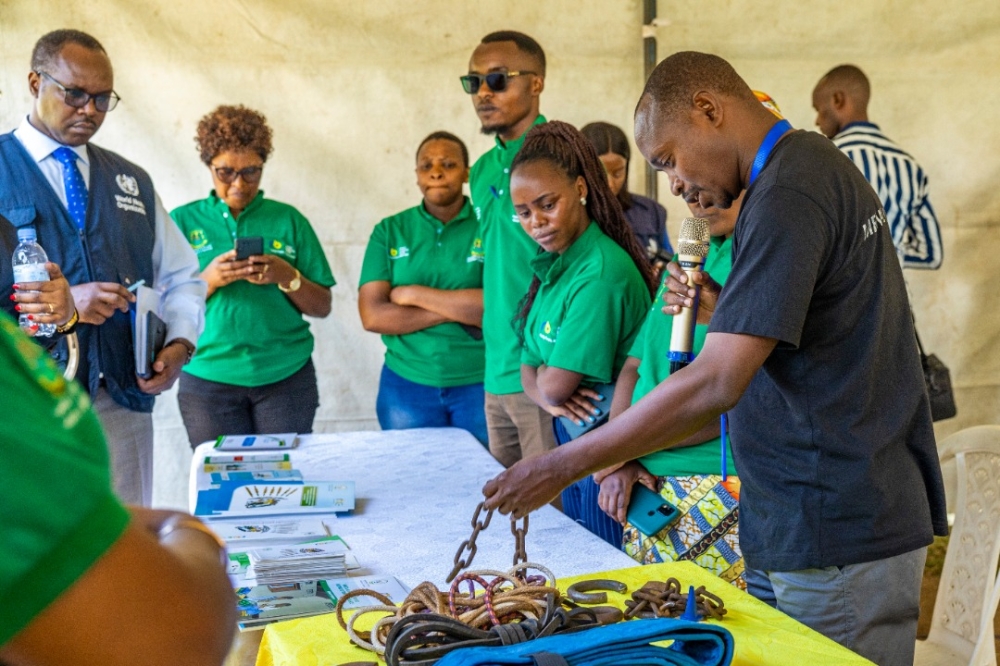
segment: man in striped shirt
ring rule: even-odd
[[[875,190],[883,204],[894,242],[904,268],[938,269],[943,259],[939,225],[928,196],[928,178],[916,160],[883,134],[878,126],[868,121],[867,108],[870,95],[870,85],[867,76],[855,65],[840,65],[829,71],[817,84],[812,94],[812,103],[817,113],[816,125],[843,152],[855,163]]]

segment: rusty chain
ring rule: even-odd
[[[528,560],[525,548],[525,543],[528,526],[528,514],[523,517],[523,525],[518,528],[518,521],[511,517],[511,531],[515,538],[515,551],[513,559],[513,564],[515,567],[520,564],[527,562]]]
[[[485,502],[480,502],[477,506],[471,522],[473,530],[469,538],[461,543],[453,561],[453,567],[445,581],[449,583],[463,570],[470,566],[477,551],[476,540],[480,532],[488,527],[494,513],[494,509],[488,509],[484,519],[480,521],[480,516],[485,507]],[[528,528],[528,517],[524,516],[522,527],[517,526],[517,521],[511,516],[511,531],[515,538],[515,554],[513,560],[515,566],[528,562],[525,546],[525,541]],[[463,554],[467,551],[467,555],[463,559]]]

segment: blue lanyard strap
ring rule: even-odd
[[[770,154],[778,141],[785,133],[793,128],[789,121],[785,120],[781,120],[772,127],[767,134],[758,150],[752,166],[748,185],[753,183],[763,168]]]

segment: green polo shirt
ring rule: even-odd
[[[198,341],[196,355],[183,371],[205,380],[248,387],[268,385],[287,378],[302,368],[311,356],[314,341],[307,322],[298,309],[276,284],[257,285],[245,280],[238,280],[215,291],[207,300],[205,329]],[[263,236],[265,253],[279,256],[301,272],[302,276],[324,287],[332,287],[335,282],[321,245],[307,219],[292,206],[265,198],[262,190],[235,221],[227,205],[212,192],[207,198],[189,203],[174,210],[171,215],[197,255],[202,271],[217,256],[233,249],[236,237]]]
[[[670,375],[668,353],[674,316],[662,313],[664,285],[661,285],[640,332],[636,338],[628,355],[640,359],[638,370],[639,377],[634,390],[632,400],[633,404],[651,391]],[[658,451],[639,459],[652,474],[659,476],[684,476],[708,474],[717,474],[721,472],[721,440],[717,437],[698,445]],[[710,241],[710,249],[706,259],[705,269],[716,282],[724,284],[731,270],[732,238],[713,237]],[[692,343],[696,355],[703,348],[708,329],[707,325],[697,325]],[[729,473],[736,474],[736,469],[732,454],[732,445],[727,449],[727,466]]]
[[[587,229],[562,255],[544,252],[529,263],[541,282],[525,324],[521,363],[536,367],[542,364],[581,373],[584,386],[610,382],[617,378],[633,340],[640,329],[650,302],[650,296],[641,274],[625,250],[603,233],[596,223],[591,222]]]
[[[445,290],[482,288],[482,263],[469,256],[469,249],[477,236],[478,225],[470,202],[467,198],[464,206],[457,217],[445,224],[426,211],[423,203],[381,221],[373,230],[364,257],[359,286],[375,281],[388,281],[392,286],[421,285]],[[484,342],[475,339],[458,323],[448,322],[403,335],[382,335],[386,348],[385,362],[389,369],[412,382],[435,387],[449,387],[482,383],[484,368]]]
[[[510,198],[510,166],[525,140],[523,136],[506,144],[497,136],[496,146],[478,159],[470,171],[470,192],[480,226],[481,244],[473,247],[471,256],[483,258],[484,315],[483,324],[486,355],[485,391],[495,394],[509,394],[523,391],[520,380],[520,341],[511,323],[517,311],[517,307],[527,290],[533,275],[530,262],[540,248],[522,229]],[[532,126],[547,122],[540,114]]]
[[[67,382],[42,349],[26,337],[10,317],[0,312],[0,367],[4,368],[1,392],[5,414],[0,419],[0,646],[6,643],[79,579],[120,537],[129,522],[129,514],[112,493],[108,451],[101,428],[85,391],[74,381]]]

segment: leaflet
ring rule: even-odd
[[[297,447],[298,443],[297,433],[281,433],[265,435],[220,435],[213,446],[217,450],[247,451],[289,449]]]
[[[217,517],[276,515],[284,514],[327,513],[353,510],[355,505],[355,490],[353,481],[290,482],[286,483],[275,482],[246,484],[240,481],[224,481],[217,488],[199,491],[195,512],[196,516]]]
[[[321,538],[329,535],[329,531],[324,522],[318,519],[306,519],[302,520],[286,519],[273,519],[269,520],[247,520],[235,522],[213,522],[212,527],[213,531],[229,545],[234,545],[249,542],[285,539],[296,539],[303,540]]]
[[[410,590],[396,578],[392,576],[348,577],[320,580],[320,588],[330,596],[331,600],[337,603],[340,597],[352,590],[359,589],[373,590],[386,596],[396,605],[401,604],[409,594]],[[372,604],[371,599],[364,597],[354,597],[344,602],[344,609],[354,609]]]

